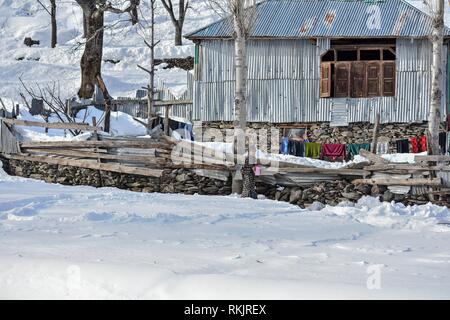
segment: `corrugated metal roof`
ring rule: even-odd
[[[300,38],[323,37],[408,37],[416,38],[425,37],[431,34],[432,25],[430,16],[403,0],[374,0],[370,1],[356,0],[267,0],[256,5],[258,18],[251,37],[272,38]],[[228,38],[232,36],[233,26],[231,18],[226,18],[185,36],[190,39],[213,38]],[[446,28],[445,35],[450,35],[450,29]]]

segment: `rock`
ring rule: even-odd
[[[302,190],[298,188],[295,188],[291,190],[289,201],[292,205],[293,204],[297,202],[301,199],[302,195]]]
[[[382,196],[383,201],[386,202],[390,202],[394,200],[394,195],[391,191],[387,190]]]
[[[371,193],[371,189],[373,188],[369,185],[358,185],[355,189],[359,192],[363,194],[364,195],[370,195]]]
[[[351,192],[347,193],[346,192],[342,192],[342,196],[347,199],[352,200],[359,200],[361,197],[361,195],[355,192]]]

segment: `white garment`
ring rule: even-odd
[[[389,143],[387,142],[378,142],[377,145],[376,153],[379,154],[388,154],[389,152]]]

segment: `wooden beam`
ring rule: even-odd
[[[126,155],[128,154],[121,155],[107,154],[95,152],[87,152],[71,150],[45,149],[33,149],[29,148],[27,149],[23,149],[22,153],[29,153],[40,154],[44,153],[48,155],[57,155],[62,156],[79,158],[96,159],[101,159],[121,161],[127,161],[149,163],[159,163],[161,164],[166,163],[166,160],[160,158],[156,158],[156,149],[153,156],[151,155]]]
[[[371,147],[371,153],[376,154],[377,148],[378,138],[380,126],[380,113],[377,113],[376,116],[375,120],[375,124],[373,133],[373,137]]]
[[[156,169],[140,168],[127,166],[119,164],[111,164],[99,163],[92,161],[74,159],[60,158],[45,156],[17,155],[3,155],[5,158],[23,161],[31,161],[50,164],[76,167],[96,170],[100,170],[120,173],[144,176],[153,177],[161,177],[163,170]]]
[[[424,171],[450,171],[450,166],[448,165],[425,166],[422,166],[418,164],[388,164],[384,165],[376,165],[368,166],[364,167],[364,170],[373,171],[381,171],[402,170],[411,172]]]
[[[372,153],[369,151],[362,149],[361,149],[359,153],[359,155],[360,155],[367,159],[376,164],[386,164],[390,162],[382,157]]]
[[[13,125],[23,126],[42,127],[50,129],[61,129],[87,131],[102,131],[102,128],[96,126],[92,126],[88,124],[76,123],[52,123],[32,121],[15,119],[2,119],[6,124]]]
[[[331,169],[317,168],[307,167],[303,168],[299,167],[299,168],[292,167],[290,168],[282,168],[278,169],[278,173],[307,173],[330,174],[334,174],[348,176],[366,176],[370,175],[370,172],[368,171],[356,169]],[[268,172],[273,172],[273,171],[266,169],[262,170]]]
[[[415,156],[415,161],[421,162],[419,161],[428,162],[442,162],[449,161],[450,163],[450,155],[431,155],[427,156]]]
[[[421,178],[412,179],[378,178],[374,178],[372,179],[357,179],[351,182],[357,185],[361,184],[366,185],[374,185],[397,186],[435,186],[437,187],[442,185],[442,178],[427,179]]]
[[[117,140],[103,140],[101,141],[68,141],[28,142],[24,142],[20,143],[21,148],[45,148],[43,149],[52,148],[69,148],[73,149],[82,148],[90,148],[94,147],[105,148],[143,148],[152,149],[150,148],[168,149],[170,146],[164,143],[147,140],[137,140],[133,141],[129,140],[125,141]]]

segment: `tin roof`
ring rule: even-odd
[[[302,38],[321,37],[332,38],[349,37],[353,38],[360,37],[399,37],[420,38],[430,36],[432,29],[432,20],[429,15],[403,0],[267,0],[256,5],[258,17],[252,32],[251,36],[257,38]],[[231,18],[226,18],[187,35],[187,39],[218,38],[228,38],[232,36],[233,26]],[[446,36],[450,35],[450,30],[446,27],[444,32]]]

